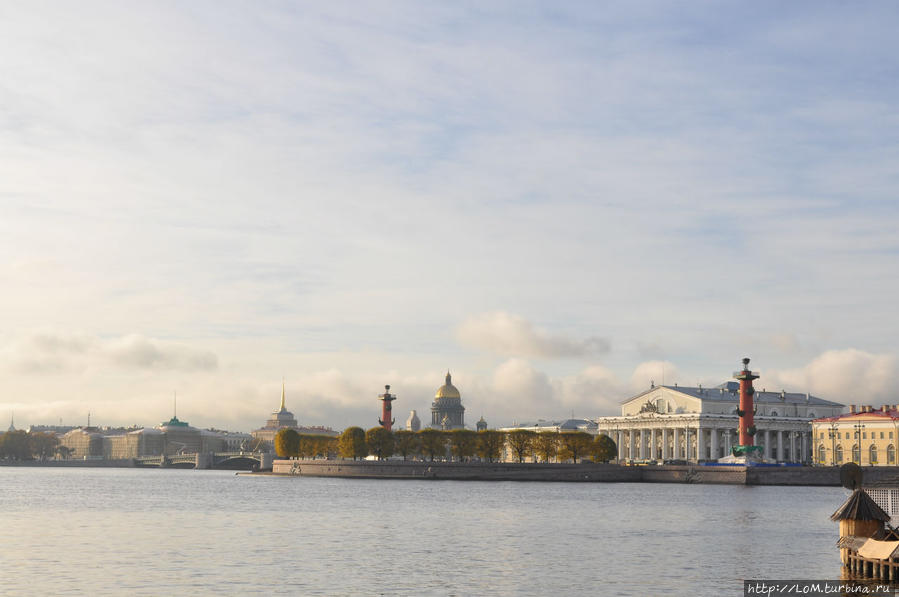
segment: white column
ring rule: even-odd
[[[635,460],[635,431],[633,428],[628,431],[629,443],[628,460]]]
[[[617,432],[617,437],[618,459],[620,461],[624,459],[623,432],[619,430]]]
[[[783,440],[783,431],[779,430],[777,432],[777,461],[784,461]]]
[[[770,430],[766,429],[764,433],[765,433],[765,443],[764,450],[765,458],[770,460],[772,458],[771,443],[771,439]]]
[[[658,456],[657,445],[657,436],[656,429],[652,427],[650,434],[650,454],[649,459],[656,460]]]
[[[668,444],[669,438],[668,429],[663,427],[661,434],[662,448],[662,460],[664,461],[670,459],[670,455]]]
[[[711,457],[710,455],[711,460],[716,460],[719,458],[718,447],[718,436],[720,432],[718,429],[712,428],[710,431]]]
[[[679,428],[675,427],[673,434],[673,459],[680,459],[680,438],[681,434]]]
[[[724,442],[725,456],[731,455],[731,443],[732,439],[731,434],[731,429],[726,429],[724,435]]]
[[[703,431],[701,427],[697,427],[696,432],[696,444],[695,457],[697,462],[702,458],[703,452]]]

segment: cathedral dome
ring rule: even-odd
[[[446,383],[438,389],[435,395],[435,399],[448,398],[460,399],[461,396],[458,390],[451,382],[451,375],[448,371],[445,379]]]

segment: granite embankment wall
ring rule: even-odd
[[[84,460],[74,460],[17,461],[7,460],[0,460],[0,466],[35,467],[47,467],[70,468],[88,467],[113,468],[130,468],[135,466],[135,462],[131,459],[113,460],[98,459]]]
[[[549,481],[574,482],[629,482],[774,485],[839,486],[839,469],[834,467],[749,467],[681,465],[655,466],[620,466],[611,464],[465,463],[387,461],[316,460],[274,460],[273,474],[328,477],[396,479]],[[899,467],[865,467],[865,483],[899,479]]]

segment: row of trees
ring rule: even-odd
[[[274,441],[274,448],[277,455],[281,457],[322,458],[333,457],[337,452],[338,438],[333,436],[301,434],[292,429],[281,429],[276,435]]]
[[[381,460],[399,454],[403,459],[418,458],[430,460],[450,458],[461,462],[470,461],[476,457],[483,461],[491,462],[501,460],[505,446],[520,463],[531,459],[542,462],[580,461],[589,458],[596,462],[607,462],[615,457],[617,450],[614,440],[604,435],[593,436],[583,432],[536,432],[528,430],[505,432],[493,430],[475,431],[463,429],[448,431],[426,429],[416,432],[401,430],[390,432],[379,426],[366,431],[359,427],[349,427],[338,438],[299,435],[296,431],[286,429],[279,431],[275,439],[275,450],[279,457],[300,457],[304,458],[325,457],[336,453],[339,457],[357,459],[372,455]]]
[[[0,459],[19,460],[31,460],[38,459],[42,460],[50,458],[57,454],[64,458],[68,457],[70,450],[64,446],[59,445],[58,439],[53,433],[28,433],[23,430],[15,430],[0,435]]]

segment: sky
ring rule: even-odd
[[[530,420],[615,415],[621,402],[655,384],[713,385],[726,381],[748,355],[763,387],[808,393],[845,404],[899,402],[891,377],[899,365],[897,303],[899,296],[899,142],[899,6],[891,2],[568,2],[358,2],[86,2],[0,3],[0,419],[14,416],[16,425],[59,424],[154,425],[176,414],[196,426],[248,431],[262,425],[286,386],[287,405],[303,425],[374,427],[380,411],[377,396],[390,383],[398,424],[415,408],[423,421],[448,369],[462,395],[468,425],[483,416],[492,427]]]

